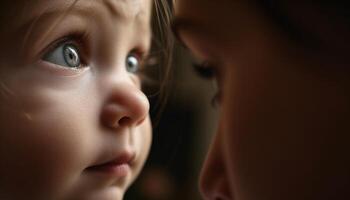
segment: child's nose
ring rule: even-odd
[[[150,105],[148,99],[144,94],[137,86],[130,82],[122,81],[114,84],[111,88],[111,91],[109,97],[106,102],[103,106],[101,116],[101,120],[104,125],[110,128],[118,128],[125,127],[136,126],[140,124],[145,120],[148,115]]]

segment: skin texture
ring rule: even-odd
[[[291,1],[284,1],[283,12],[299,29],[303,35],[314,39],[317,43],[309,44],[304,41],[298,41],[265,14],[264,10],[252,1],[228,0],[211,1],[207,0],[175,0],[175,17],[183,22],[176,25],[176,32],[179,38],[192,52],[198,58],[213,64],[221,94],[219,126],[201,173],[200,188],[205,199],[268,200],[293,200],[350,199],[350,181],[349,135],[350,89],[348,50],[349,46],[349,30],[345,21],[330,8],[325,9],[306,2],[298,3]]]
[[[32,1],[2,2],[1,29],[0,36],[1,50],[0,65],[0,133],[0,199],[16,200],[22,199],[45,200],[120,200],[129,186],[138,175],[148,154],[151,142],[151,126],[148,114],[149,102],[140,89],[141,85],[139,76],[126,70],[126,57],[133,52],[141,57],[148,52],[150,44],[151,32],[150,28],[151,0],[122,1],[102,0],[95,1],[81,0],[75,4],[71,1],[52,0],[48,1]],[[43,55],[51,50],[57,40],[73,33],[82,36],[78,41],[74,37],[71,42],[77,43],[78,48],[85,66],[79,69],[73,69],[41,60]],[[123,177],[96,173],[86,168],[114,160],[125,153],[134,154],[134,158],[130,165],[131,170]],[[17,13],[15,19],[12,13]]]

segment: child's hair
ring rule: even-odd
[[[170,84],[171,76],[172,55],[173,51],[174,41],[171,29],[171,24],[172,6],[171,1],[165,0],[155,0],[154,3],[153,21],[152,26],[154,38],[154,47],[159,50],[160,54],[156,55],[159,61],[158,64],[160,78],[159,76],[160,81],[159,86],[159,95],[157,99],[159,103],[155,104],[155,109],[157,110],[157,114],[154,121],[158,122],[161,115],[163,111],[169,95],[168,90],[168,85]]]

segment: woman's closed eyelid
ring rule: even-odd
[[[194,69],[197,74],[201,77],[205,79],[212,79],[215,75],[215,67],[210,64],[210,63],[206,61],[201,63],[200,64],[196,63],[193,64]]]
[[[215,93],[211,99],[211,100],[210,104],[215,108],[219,107],[221,100],[222,93],[221,91],[221,87],[222,87],[219,79],[221,79],[221,77],[219,77],[218,68],[219,67],[215,65],[208,61],[204,61],[199,64],[196,62],[194,62],[192,66],[197,74],[198,75],[202,78],[204,79],[211,80],[213,84],[213,88],[215,92]]]

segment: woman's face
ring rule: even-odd
[[[197,0],[177,0],[175,7],[175,29],[178,36],[196,57],[214,68],[220,91],[220,123],[202,171],[200,183],[201,191],[206,199],[270,200],[315,199],[350,199],[350,173],[349,117],[350,109],[350,63],[348,54],[349,50],[349,29],[341,17],[330,7],[318,7],[309,3],[296,3],[287,1],[280,5],[281,12],[298,31],[293,31],[291,26],[285,28],[277,23],[278,19],[269,18],[262,8],[252,1],[230,0],[209,1]],[[303,38],[298,38],[298,33],[302,33]]]
[[[151,127],[148,114],[149,102],[140,89],[140,80],[137,70],[149,48],[151,35],[150,24],[151,0],[114,1],[110,0],[102,1],[66,1],[55,0],[49,1],[37,0],[35,1],[11,1],[2,5],[0,41],[0,95],[0,199],[67,200],[95,200],[122,199],[125,191],[140,172],[149,151],[151,140]]]

